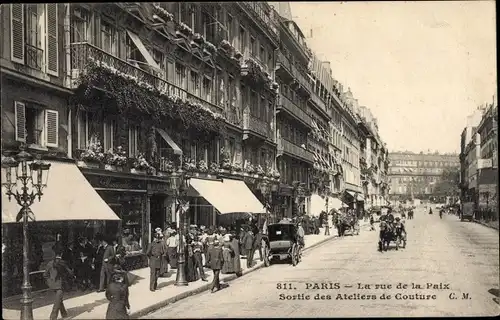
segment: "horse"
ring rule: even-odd
[[[393,226],[383,220],[380,224],[380,232],[378,246],[379,244],[379,251],[387,251],[389,247],[390,241],[396,241],[396,250],[398,250],[400,241],[402,238],[402,228],[400,224],[396,224]]]

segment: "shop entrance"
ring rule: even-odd
[[[161,195],[153,195],[150,202],[151,216],[151,227],[152,233],[158,227],[165,231],[168,222],[167,220],[169,216],[167,213],[169,208],[166,204],[167,196]]]

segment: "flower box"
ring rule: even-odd
[[[146,170],[141,170],[134,168],[133,168],[129,171],[133,174],[141,174],[146,175],[147,171],[146,173]]]
[[[117,170],[115,165],[105,164],[104,169],[106,170],[113,171],[117,171]]]
[[[100,167],[100,163],[96,162],[95,162],[77,161],[77,166],[79,167],[95,169],[99,169]]]

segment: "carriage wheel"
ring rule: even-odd
[[[270,250],[267,244],[268,243],[264,244],[263,243],[263,247],[264,263],[265,267],[269,267],[271,264],[270,258],[269,256]]]
[[[298,251],[297,244],[294,244],[292,247],[291,255],[292,265],[295,266],[298,264]]]

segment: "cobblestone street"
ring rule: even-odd
[[[474,223],[460,222],[456,216],[444,216],[442,221],[437,214],[429,215],[422,210],[417,210],[414,220],[406,221],[408,236],[408,248],[380,253],[376,248],[378,232],[363,231],[360,235],[331,241],[307,253],[297,268],[287,264],[276,264],[231,282],[228,287],[214,294],[208,292],[180,301],[145,317],[151,318],[286,317],[425,316],[490,316],[499,314],[498,295],[499,286],[498,279],[499,256],[498,231]],[[340,283],[341,289],[324,290],[306,289],[309,283]],[[400,300],[405,296],[410,296],[415,294],[436,295],[436,300]],[[376,295],[377,300],[364,300],[351,294]],[[374,284],[393,285],[392,289],[375,289]],[[427,289],[427,283],[441,285],[441,289]],[[404,290],[394,288],[401,282],[410,286]],[[358,283],[371,285],[370,289],[357,289]],[[379,297],[384,293],[391,295],[392,299],[383,301]],[[337,300],[337,294],[352,295],[345,300]],[[318,294],[326,299],[329,294],[332,300],[314,300]],[[412,283],[420,284],[424,289],[411,289]],[[298,300],[279,300],[281,294]],[[279,285],[294,288],[290,290],[278,290]],[[353,288],[344,288],[350,284]]]

